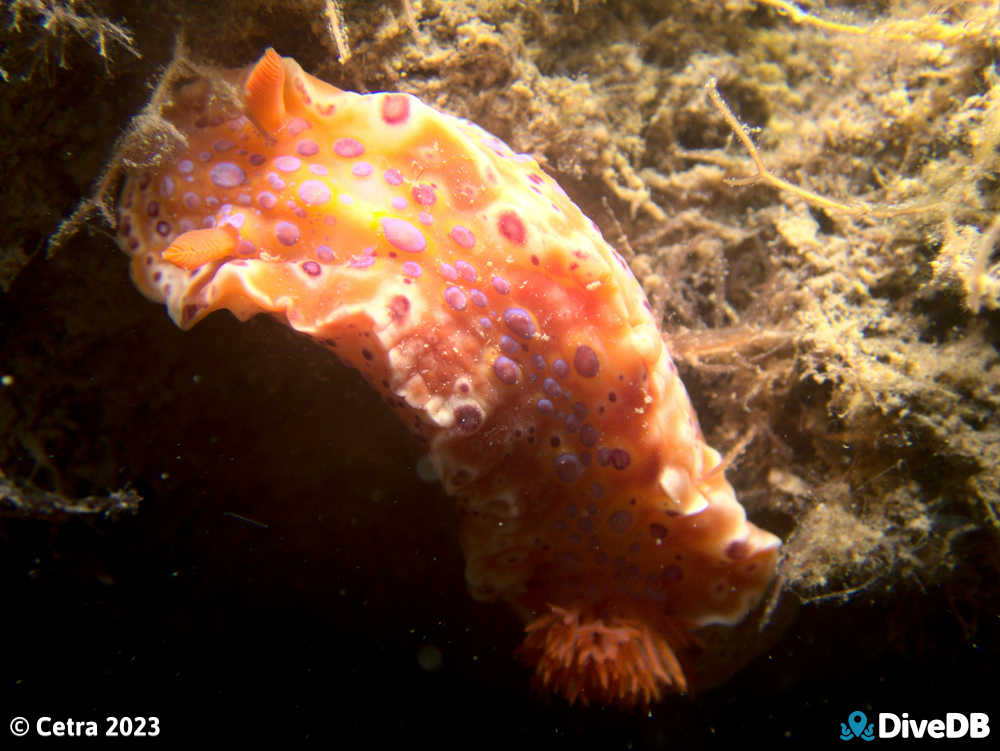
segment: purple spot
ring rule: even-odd
[[[211,209],[215,209],[219,207],[220,203],[219,199],[214,196],[207,196],[205,199],[205,203],[207,207]]]
[[[490,320],[485,317],[480,317],[479,322],[480,326],[485,330],[489,330],[492,328],[492,324]]]
[[[559,378],[565,377],[569,372],[569,367],[565,360],[561,359],[554,360],[553,367],[553,373]]]
[[[500,294],[508,294],[510,291],[510,286],[509,282],[501,277],[495,275],[492,279],[492,285],[496,292]]]
[[[562,390],[558,383],[553,378],[546,378],[543,382],[542,387],[543,391],[549,396],[554,399],[556,399],[562,396]]]
[[[165,221],[159,221],[156,225],[156,230],[159,235],[166,237],[170,232],[170,224]]]
[[[163,177],[160,186],[160,195],[164,197],[169,197],[174,193],[175,187],[175,182],[169,175]]]
[[[208,151],[203,151],[198,154],[199,160],[203,162],[209,162],[213,157],[212,153]]]
[[[327,176],[329,173],[325,166],[318,164],[310,164],[308,168],[311,173],[315,175],[322,176]]]
[[[159,203],[156,201],[150,201],[147,205],[146,210],[148,217],[154,217],[158,216],[159,212]]]
[[[259,153],[254,153],[249,156],[249,160],[250,164],[254,166],[258,166],[262,165],[266,161],[266,157]]]
[[[467,304],[467,300],[463,291],[457,287],[451,286],[444,291],[444,300],[454,309],[460,311],[465,310]]]
[[[612,452],[610,448],[603,447],[598,450],[597,455],[597,461],[600,466],[606,466],[610,464]]]
[[[396,186],[400,185],[404,182],[401,174],[398,169],[390,168],[384,172],[384,179],[389,185]]]
[[[431,185],[423,184],[418,184],[413,187],[411,192],[414,200],[417,204],[424,206],[432,206],[436,201],[436,194],[434,189]]]
[[[598,441],[598,434],[596,429],[591,424],[587,423],[582,426],[580,433],[580,439],[582,444],[587,448],[595,446]]]
[[[668,566],[662,570],[661,576],[664,582],[673,583],[679,582],[683,580],[684,576],[682,569],[676,566]]]
[[[236,251],[238,255],[248,256],[256,254],[256,248],[253,243],[245,238],[240,238],[237,243]]]
[[[228,162],[220,162],[213,166],[210,172],[210,178],[212,183],[218,187],[223,188],[228,188],[237,187],[245,181],[246,177],[244,172],[239,166],[234,163]]]
[[[512,307],[504,311],[503,315],[503,319],[508,328],[521,338],[530,339],[535,332],[535,326],[529,314],[521,308]]]
[[[633,523],[633,519],[631,513],[626,510],[619,510],[612,514],[608,521],[609,525],[614,532],[621,534],[626,533]]]
[[[191,173],[194,169],[194,165],[192,161],[188,159],[182,159],[178,164],[178,169],[181,173],[186,174]]]
[[[248,206],[252,203],[250,195],[247,193],[238,193],[236,201],[237,203],[244,206]]]
[[[319,276],[321,272],[321,266],[315,261],[310,260],[302,263],[301,266],[302,270],[308,275],[314,277]]]
[[[270,209],[275,207],[277,203],[277,198],[272,192],[261,192],[257,197],[257,201],[261,208],[266,209]]]
[[[442,262],[440,266],[440,273],[447,281],[455,281],[459,278],[456,269],[450,264]]]
[[[500,341],[500,348],[509,355],[516,355],[520,348],[518,342],[511,337],[503,334]]]
[[[539,399],[536,405],[538,412],[542,414],[548,415],[554,413],[554,405],[550,400],[542,398],[544,399]]]
[[[470,250],[475,244],[475,236],[471,230],[462,225],[455,225],[449,233],[451,238],[459,245]]]
[[[227,216],[221,224],[224,225],[230,225],[238,229],[242,227],[247,217],[242,213],[235,213]]]
[[[325,183],[317,180],[306,180],[300,184],[298,191],[299,198],[308,205],[317,205],[325,203],[331,198],[331,192]]]
[[[361,156],[365,151],[364,146],[356,139],[347,137],[339,139],[334,143],[333,149],[336,154],[342,157],[351,158]]]
[[[220,153],[230,150],[235,146],[234,142],[228,139],[221,139],[216,141],[213,145],[214,150]]]
[[[735,540],[730,542],[725,549],[726,556],[734,560],[738,560],[748,557],[750,550],[750,546],[746,541],[740,540]]]
[[[519,369],[517,364],[508,357],[501,355],[494,362],[494,371],[499,380],[505,384],[512,385],[517,383],[519,375]]]
[[[426,239],[420,230],[412,224],[404,220],[390,217],[381,219],[381,226],[389,243],[400,250],[415,253],[424,251],[427,246]]]
[[[359,177],[367,177],[373,173],[373,167],[369,162],[363,161],[353,164],[351,171],[354,176]]]
[[[288,173],[298,170],[301,166],[301,160],[293,156],[283,155],[274,159],[274,165],[277,170]]]
[[[310,139],[306,139],[299,142],[296,149],[297,153],[303,156],[312,156],[318,153],[319,149],[319,145],[314,141]]]
[[[360,269],[367,268],[373,265],[375,261],[374,255],[365,254],[361,255],[352,255],[352,258],[348,265],[353,268]]]
[[[488,303],[487,299],[484,293],[477,289],[471,289],[469,292],[469,298],[477,307],[486,307]]]
[[[628,452],[622,449],[614,449],[611,453],[610,460],[615,469],[622,470],[628,467],[630,463],[630,456]]]
[[[475,282],[478,277],[477,270],[464,260],[459,260],[455,262],[455,267],[460,276],[465,280],[469,282]]]
[[[579,430],[580,426],[580,420],[575,414],[571,414],[566,417],[565,422],[565,427],[570,434],[575,433]]]
[[[563,453],[554,458],[554,463],[557,475],[562,482],[571,483],[577,480],[583,472],[583,468],[575,454],[569,453]]]
[[[411,261],[407,261],[402,264],[403,273],[411,277],[417,278],[421,276],[422,270],[418,263]]]
[[[397,210],[401,210],[406,208],[408,204],[408,200],[401,196],[394,196],[390,202],[392,207]]]
[[[580,345],[577,349],[574,356],[574,366],[577,372],[582,376],[587,378],[591,378],[597,375],[599,368],[599,363],[597,355],[592,348],[586,345]]]
[[[454,412],[457,426],[461,431],[469,433],[474,432],[480,427],[483,417],[481,410],[475,405],[466,404],[456,408]]]
[[[544,370],[546,366],[545,358],[540,354],[534,354],[533,361],[534,365],[537,370]]]
[[[331,248],[325,245],[321,245],[316,248],[316,255],[319,260],[325,262],[331,262],[335,259],[335,255]]]
[[[268,183],[271,188],[278,191],[284,190],[287,186],[284,180],[280,178],[275,172],[269,172],[266,177]]]
[[[289,246],[293,245],[299,241],[301,234],[299,229],[295,224],[284,221],[279,221],[275,226],[274,234],[277,240],[284,245]]]

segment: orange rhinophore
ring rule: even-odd
[[[121,194],[119,241],[131,257],[132,279],[148,297],[164,303],[176,324],[187,329],[213,311],[226,308],[242,320],[267,312],[329,347],[363,374],[427,441],[441,481],[459,505],[468,585],[474,598],[509,602],[529,625],[521,656],[535,666],[538,683],[572,700],[632,706],[654,703],[667,690],[686,691],[685,669],[698,671],[691,631],[707,624],[738,624],[759,601],[774,576],[779,539],[749,523],[720,467],[721,456],[704,442],[692,407],[642,291],[625,262],[531,156],[519,153],[472,123],[434,110],[406,93],[346,93],[305,73],[295,61],[269,50],[253,68],[225,74],[244,94],[244,111],[227,109],[202,81],[188,84],[166,115],[188,139],[188,146],[160,168],[130,174]]]

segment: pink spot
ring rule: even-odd
[[[445,263],[441,263],[440,270],[441,275],[446,279],[450,281],[457,281],[458,277],[457,270],[451,264]]]
[[[477,280],[478,276],[475,268],[465,261],[461,260],[455,261],[455,268],[459,275],[465,280],[469,282],[474,282]]]
[[[540,185],[544,182],[541,176],[535,173],[528,174],[528,179],[537,185]]]
[[[375,261],[374,255],[368,254],[364,254],[360,255],[353,255],[349,265],[350,267],[360,269],[367,268],[373,265]]]
[[[230,150],[235,146],[234,142],[229,139],[220,139],[213,144],[214,150],[221,153]]]
[[[312,156],[318,153],[319,149],[319,145],[314,141],[310,139],[300,141],[297,145],[297,153],[303,156]]]
[[[261,208],[268,209],[274,208],[277,203],[277,198],[272,192],[260,192],[257,197],[257,201]]]
[[[309,171],[313,174],[317,175],[324,176],[328,175],[328,171],[324,165],[318,164],[309,164]]]
[[[354,199],[351,195],[345,194],[339,194],[338,199],[341,204],[346,205],[350,205],[354,203]]]
[[[425,211],[420,211],[417,216],[418,220],[421,224],[428,225],[433,224],[433,216]]]
[[[403,262],[402,269],[406,275],[416,278],[421,276],[422,270],[418,263],[411,261]]]
[[[290,135],[297,135],[306,130],[311,128],[310,124],[302,118],[298,117],[292,117],[289,121],[286,127]]]
[[[404,220],[390,217],[381,219],[381,225],[387,240],[395,247],[406,252],[421,252],[426,249],[427,243],[423,234],[416,226]]]
[[[458,311],[463,311],[467,306],[467,299],[463,291],[457,287],[452,286],[447,288],[444,293],[444,299],[452,308]]]
[[[288,173],[298,170],[301,166],[301,160],[292,156],[283,155],[278,157],[274,161],[274,165],[279,171]]]
[[[449,234],[452,239],[461,246],[468,249],[474,247],[475,243],[475,237],[472,231],[466,227],[461,225],[455,225],[451,230]]]
[[[412,189],[413,198],[417,204],[425,206],[432,206],[436,201],[436,194],[434,189],[431,185],[423,184],[417,184]]]
[[[301,267],[306,274],[313,277],[319,276],[321,272],[321,266],[315,261],[310,260],[302,263]]]
[[[396,94],[387,94],[383,97],[381,105],[381,111],[382,119],[388,124],[399,124],[408,120],[410,109],[410,103],[408,95],[395,93]]]
[[[404,197],[400,196],[394,196],[391,201],[391,206],[396,209],[399,210],[405,209],[408,205],[408,201]]]
[[[336,154],[342,157],[351,158],[360,156],[365,152],[365,148],[360,142],[353,138],[348,137],[339,139],[335,143],[333,149]]]
[[[275,172],[269,172],[266,177],[268,183],[271,188],[277,191],[284,190],[287,186],[284,180],[280,178]]]
[[[316,249],[316,255],[319,260],[325,262],[331,262],[335,259],[335,255],[332,249],[325,245],[319,245]]]
[[[274,232],[277,240],[284,245],[289,246],[296,244],[299,240],[301,236],[300,230],[296,225],[289,222],[281,221],[276,224]]]
[[[508,210],[501,213],[498,219],[498,229],[503,236],[510,241],[519,245],[523,244],[525,239],[525,228],[523,222],[517,213],[512,210]]]
[[[391,168],[385,171],[384,176],[385,181],[390,185],[395,186],[401,185],[404,182],[401,174],[397,169]]]
[[[317,205],[325,203],[331,198],[331,192],[327,185],[317,180],[306,180],[299,186],[298,193],[301,200],[308,205]]]
[[[181,173],[186,174],[191,173],[194,169],[194,165],[192,161],[188,159],[182,159],[178,164],[178,169]]]
[[[494,289],[500,294],[508,294],[510,291],[510,285],[508,281],[502,277],[494,276],[491,282]]]
[[[195,210],[199,208],[201,204],[201,200],[199,196],[192,192],[186,192],[183,197],[184,204],[188,209]]]
[[[354,176],[359,177],[366,177],[372,174],[374,168],[369,162],[361,161],[353,164],[351,171]]]

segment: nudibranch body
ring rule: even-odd
[[[427,443],[442,484],[458,502],[468,585],[474,598],[508,601],[529,624],[521,655],[534,666],[540,684],[573,700],[645,706],[669,688],[685,691],[691,630],[709,623],[737,623],[755,606],[774,575],[779,539],[749,523],[724,474],[720,455],[704,442],[692,407],[640,287],[623,260],[536,161],[467,121],[436,111],[408,94],[344,92],[303,72],[295,61],[269,50],[253,68],[223,74],[243,95],[241,112],[216,98],[206,80],[186,84],[164,114],[187,138],[187,146],[161,167],[129,175],[120,200],[119,242],[130,255],[133,281],[185,330],[215,310],[227,309],[243,320],[266,311],[321,343],[363,374]]]

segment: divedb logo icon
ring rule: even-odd
[[[924,739],[960,738],[983,739],[990,735],[989,716],[985,713],[946,713],[945,718],[921,719],[910,718],[909,714],[905,712],[898,715],[890,712],[880,712],[877,717],[877,736],[875,732],[875,723],[869,723],[866,713],[856,710],[849,715],[847,723],[840,723],[841,727],[840,739],[847,742],[856,739],[867,741],[878,739]]]

